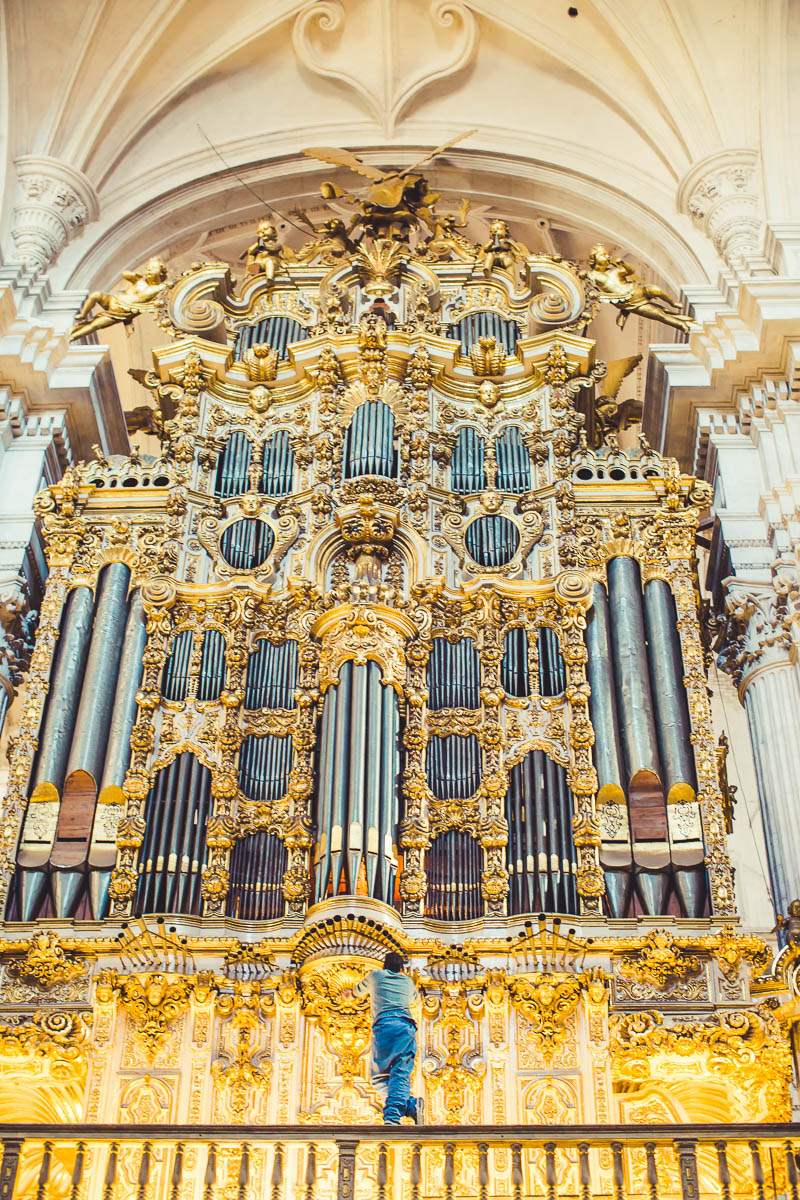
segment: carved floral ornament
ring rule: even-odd
[[[66,949],[54,931],[41,929],[35,932],[29,942],[24,956],[14,957],[6,968],[11,976],[31,985],[43,992],[60,985],[71,982],[86,975],[88,964],[87,957]]]
[[[406,641],[417,632],[417,628],[409,618],[397,610],[382,605],[356,606],[347,605],[330,610],[316,619],[311,628],[313,635],[322,641],[322,649],[320,655],[320,689],[324,691],[338,681],[339,671],[344,662],[350,660],[359,665],[371,660],[376,661],[383,671],[383,684],[391,685],[401,694],[406,678],[404,648]]]
[[[40,1011],[24,1018],[11,1017],[0,1022],[0,1063],[3,1072],[22,1070],[27,1081],[44,1080],[63,1082],[85,1078],[89,1057],[92,1016],[89,1012]]]
[[[112,970],[102,971],[98,979],[96,994],[99,1003],[107,1004],[116,999],[131,1021],[146,1058],[152,1063],[169,1036],[171,1026],[186,1012],[193,996],[200,1004],[210,996],[214,988],[213,976],[203,972],[193,977],[153,973],[123,976]]]

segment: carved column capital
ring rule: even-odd
[[[705,158],[692,166],[679,185],[677,203],[680,211],[690,216],[695,224],[710,238],[718,252],[733,270],[761,259],[761,213],[758,152],[750,149],[738,148],[718,152]]]
[[[731,578],[726,585],[726,608],[727,624],[719,659],[720,666],[731,674],[742,692],[760,668],[791,663],[797,637],[796,630],[800,613],[800,575],[795,561],[780,560],[772,566],[773,584],[751,584]]]
[[[83,173],[56,159],[41,155],[25,155],[15,159],[18,188],[17,203],[14,210],[14,224],[12,232],[19,260],[31,270],[42,270],[54,263],[60,252],[70,239],[88,223],[96,219],[99,213],[98,199],[93,185]]]

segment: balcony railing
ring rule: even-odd
[[[380,1126],[0,1125],[4,1153],[0,1167],[0,1200],[324,1200],[335,1196],[343,1200],[579,1200],[673,1200],[739,1200],[797,1200],[800,1175],[800,1124],[720,1125],[644,1125],[384,1127]]]

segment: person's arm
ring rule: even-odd
[[[370,972],[355,984],[352,990],[352,994],[355,998],[360,999],[370,995],[370,989],[369,982],[372,973]]]

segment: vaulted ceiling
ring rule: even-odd
[[[578,252],[599,236],[620,247],[672,287],[714,280],[721,264],[710,241],[678,206],[678,186],[693,163],[730,146],[760,151],[763,204],[772,221],[790,220],[792,196],[800,193],[800,161],[791,150],[791,113],[800,109],[800,89],[788,67],[800,48],[800,4],[784,0],[576,0],[577,17],[564,0],[225,0],[5,0],[2,29],[7,103],[0,95],[0,152],[5,165],[0,233],[5,259],[13,257],[14,160],[21,155],[48,155],[86,174],[97,194],[99,215],[65,248],[51,277],[60,287],[110,286],[123,269],[156,252],[186,254],[206,241],[252,225],[266,201],[282,212],[314,201],[320,180],[332,173],[298,154],[304,145],[345,145],[380,163],[405,163],[462,131],[476,130],[430,170],[433,181],[443,192],[472,199],[476,215],[500,210],[522,225],[527,238],[564,253]]]

